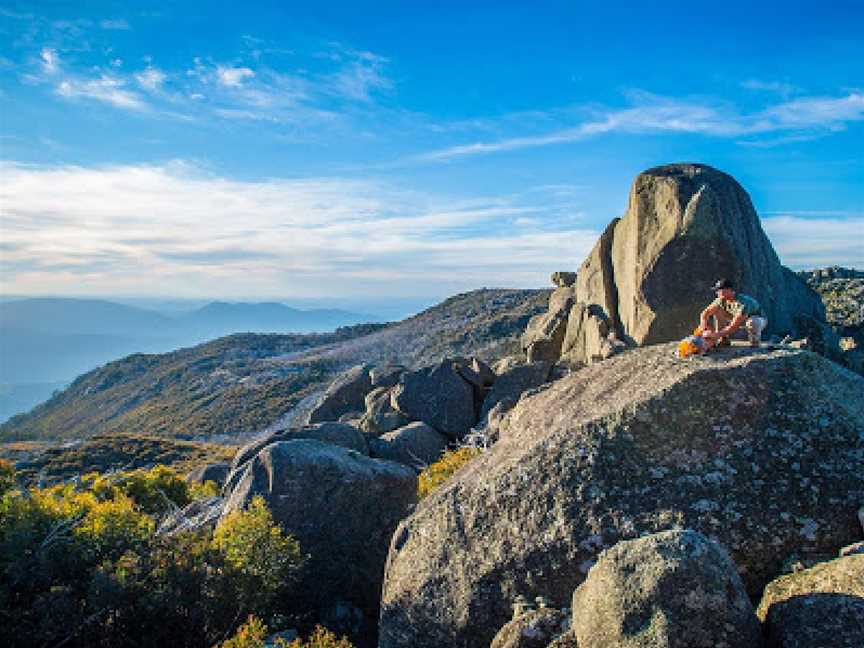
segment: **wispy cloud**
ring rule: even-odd
[[[216,73],[218,79],[221,84],[227,87],[240,87],[246,79],[249,79],[255,76],[255,72],[247,67],[235,67],[217,66]]]
[[[338,59],[347,58],[348,60],[344,67],[330,77],[332,91],[338,96],[362,102],[368,102],[372,100],[373,93],[392,89],[394,82],[384,74],[384,67],[388,60],[371,52],[360,52],[348,49]]]
[[[593,110],[595,116],[573,126],[542,134],[525,135],[492,141],[483,141],[457,145],[421,154],[412,159],[418,161],[443,161],[467,156],[517,150],[579,141],[591,137],[611,132],[637,134],[666,133],[687,133],[718,137],[739,137],[794,131],[794,137],[815,137],[845,128],[847,123],[864,120],[864,93],[853,92],[841,97],[804,97],[774,105],[759,111],[747,114],[739,112],[729,105],[683,100],[642,93],[635,95],[638,105],[622,109]]]
[[[336,178],[290,179],[244,182],[206,174],[184,162],[157,166],[37,167],[8,163],[1,167],[5,185],[0,224],[9,247],[0,257],[9,292],[77,291],[83,281],[91,281],[103,292],[147,293],[156,282],[178,293],[212,292],[215,284],[227,296],[377,293],[418,295],[490,285],[546,285],[550,271],[576,266],[592,245],[598,232],[585,227],[577,210],[563,207],[551,191],[540,189],[532,201],[525,195],[465,201],[399,189],[387,183]],[[50,258],[51,269],[39,264]]]
[[[144,111],[148,109],[147,105],[137,93],[127,89],[125,80],[104,74],[97,78],[90,79],[66,78],[56,86],[56,93],[66,98],[84,98],[106,103],[115,107],[127,110]]]
[[[46,75],[53,75],[59,70],[59,59],[56,50],[46,47],[41,50],[40,55],[42,70]]]
[[[749,79],[741,82],[741,87],[752,90],[765,91],[779,94],[783,96],[788,96],[802,90],[798,87],[785,81],[765,81],[757,79]]]
[[[160,69],[150,66],[149,66],[144,70],[136,74],[135,73],[135,78],[142,87],[152,92],[158,90],[167,77]]]
[[[210,120],[247,120],[284,124],[301,124],[325,128],[341,120],[350,121],[349,115],[362,110],[373,111],[377,94],[391,91],[395,85],[386,73],[387,59],[371,52],[355,50],[336,43],[327,44],[327,57],[314,52],[302,56],[291,51],[268,46],[264,41],[255,40],[255,51],[236,56],[229,64],[204,55],[194,57],[189,65],[179,68],[165,67],[148,55],[143,69],[127,65],[114,47],[103,46],[101,56],[91,49],[85,53],[68,47],[68,35],[74,32],[83,34],[94,25],[85,21],[56,21],[51,24],[52,33],[62,33],[64,46],[44,45],[30,56],[20,78],[27,83],[51,87],[55,95],[70,100],[85,99],[153,118],[178,118],[203,122]],[[123,25],[117,21],[101,21],[100,27],[118,29]],[[278,68],[269,60],[278,50]],[[291,65],[284,69],[287,60]]]
[[[787,265],[796,269],[804,269],[834,265],[860,268],[864,268],[864,213],[841,218],[834,217],[808,218],[791,215],[771,216],[762,220],[763,227],[777,249],[782,261]]]

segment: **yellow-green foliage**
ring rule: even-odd
[[[338,638],[335,634],[320,626],[316,626],[311,635],[304,641],[298,638],[289,644],[287,644],[287,648],[354,648],[352,643],[346,637]]]
[[[260,496],[255,496],[247,510],[232,512],[216,530],[213,537],[213,546],[223,554],[227,563],[245,575],[260,579],[262,583],[269,587],[274,587],[290,576],[292,569],[301,562],[300,546],[293,537],[284,535],[279,526],[275,524],[271,514],[264,501]]]
[[[268,631],[266,624],[254,615],[250,615],[245,623],[239,627],[235,635],[222,643],[219,648],[263,648]]]
[[[91,472],[107,473],[121,469],[134,469],[156,465],[168,466],[177,473],[183,475],[198,467],[215,462],[230,461],[236,451],[234,447],[136,434],[113,433],[94,436],[72,447],[47,447],[25,459],[27,464],[18,475],[31,485],[38,480],[53,483]],[[8,458],[13,458],[16,454],[7,451]]]
[[[316,626],[305,641],[299,638],[290,642],[278,637],[273,644],[278,648],[354,648],[353,644],[345,637],[340,638],[322,626]],[[240,627],[235,635],[221,644],[219,648],[263,648],[268,634],[268,626],[252,614],[247,621]]]
[[[15,471],[11,463],[3,459],[0,459],[0,497],[7,491],[15,487]]]
[[[0,645],[63,645],[67,648],[97,648],[132,645],[210,647],[235,630],[238,620],[252,613],[265,621],[276,620],[282,628],[295,615],[304,614],[284,602],[303,600],[293,589],[301,560],[300,547],[292,537],[284,535],[259,497],[247,511],[236,512],[215,535],[206,529],[170,536],[155,536],[156,514],[165,502],[180,505],[192,496],[184,481],[163,467],[150,470],[108,475],[89,474],[73,482],[46,488],[9,489],[0,496]]]
[[[418,479],[418,495],[421,500],[436,489],[461,467],[482,452],[477,448],[463,447],[453,451],[446,451],[440,460],[430,465],[421,472]]]

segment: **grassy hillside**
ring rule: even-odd
[[[211,462],[230,461],[235,451],[235,447],[140,435],[98,435],[71,447],[57,447],[45,449],[36,458],[19,463],[18,474],[27,483],[41,482],[49,484],[85,473],[148,468],[160,464],[174,468],[180,475]]]
[[[477,355],[489,359],[513,352],[530,316],[546,309],[549,290],[483,290],[458,295],[403,322],[386,325],[365,325],[344,328],[330,334],[302,335],[235,335],[165,354],[135,354],[78,377],[68,388],[27,414],[17,415],[0,427],[0,441],[81,439],[108,433],[204,440],[259,431],[286,413],[303,399],[322,390],[340,369],[359,362],[397,361],[415,368],[449,355]]]

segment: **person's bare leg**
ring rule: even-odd
[[[725,313],[725,311],[721,311],[713,316],[713,330],[715,333],[720,331],[724,327],[726,323],[730,322],[732,318]],[[726,338],[717,338],[714,342],[714,346],[728,346],[730,342],[727,336]]]
[[[751,347],[759,347],[761,342],[761,335],[767,323],[767,319],[757,316],[748,318],[745,324],[748,336],[748,340]]]

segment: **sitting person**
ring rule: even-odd
[[[744,325],[747,332],[749,342],[752,347],[759,347],[762,333],[767,324],[767,320],[764,316],[758,301],[752,297],[742,294],[736,294],[733,284],[729,280],[721,279],[712,288],[715,292],[717,298],[707,307],[703,310],[700,316],[700,325],[703,331],[703,337],[713,342],[717,345],[730,345],[729,336]],[[712,316],[714,320],[713,327],[709,325],[709,320]]]

